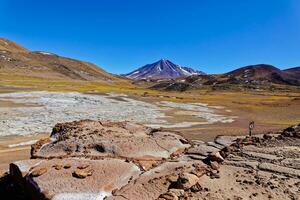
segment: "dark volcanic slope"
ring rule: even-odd
[[[285,85],[300,86],[300,67],[285,70],[281,70],[271,65],[260,64],[258,65],[252,65],[239,68],[230,72],[224,74],[210,75],[195,75],[187,77],[178,78],[174,80],[158,81],[150,86],[153,89],[158,89],[178,91],[184,91],[190,89],[194,89],[201,88],[205,86],[211,86],[215,88],[228,88],[232,86],[244,87],[256,89],[264,87],[269,87],[273,84]]]
[[[152,64],[148,64],[130,73],[125,75],[127,78],[136,79],[150,78],[153,79],[169,79],[181,77],[184,77],[197,74],[203,74],[203,72],[197,71],[190,68],[181,66],[173,63],[168,60],[162,59]]]
[[[119,79],[101,69],[95,65],[90,63],[68,58],[62,57],[55,54],[40,51],[32,52],[22,47],[14,42],[10,41],[6,39],[0,38],[0,73],[4,75],[16,75],[38,77],[44,78],[61,79],[85,80],[106,81],[118,81]]]
[[[287,73],[292,76],[298,79],[299,81],[300,79],[300,67],[294,67],[296,68],[291,68],[284,70],[282,70],[286,73]]]
[[[230,72],[224,75],[232,79],[236,80],[240,80],[246,83],[249,82],[253,81],[262,82],[268,82],[277,84],[298,85],[300,84],[299,80],[293,76],[271,65],[263,64],[260,64],[256,65],[252,65],[243,67]]]

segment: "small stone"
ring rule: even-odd
[[[259,185],[261,184],[261,180],[260,179],[256,179],[255,182],[258,186]]]
[[[178,198],[174,193],[168,192],[167,193],[160,195],[160,198],[167,200],[178,200]]]
[[[64,167],[61,165],[56,164],[52,166],[53,168],[57,170],[60,170]]]
[[[211,153],[208,158],[210,159],[208,160],[219,162],[223,162],[224,160],[224,159],[220,154],[219,152],[214,152],[216,153]]]
[[[183,189],[171,189],[168,191],[174,194],[178,197],[183,197],[185,192],[184,191]]]
[[[263,137],[263,139],[268,140],[272,138],[272,136],[267,134],[264,134]]]
[[[65,164],[64,167],[64,169],[68,169],[71,168],[71,164]]]
[[[215,170],[219,169],[220,167],[218,163],[219,162],[213,161],[211,161],[210,164],[211,168]]]
[[[199,183],[198,181],[197,183],[190,188],[192,192],[197,192],[202,191],[202,187]]]
[[[220,177],[220,175],[216,173],[211,173],[210,178],[213,179],[217,178],[218,180]]]
[[[170,182],[176,182],[178,179],[178,175],[174,174],[167,176],[167,180]]]
[[[31,173],[31,176],[36,177],[40,176],[45,173],[47,172],[47,168],[38,168],[34,169]]]
[[[185,189],[183,190],[189,189],[199,181],[199,179],[196,175],[188,173],[181,173],[177,181],[178,187],[180,189]]]
[[[73,176],[77,178],[86,178],[87,176],[91,176],[93,172],[93,170],[91,169],[86,168],[84,169],[77,169],[73,172]]]
[[[84,169],[89,167],[89,165],[85,164],[81,164],[83,165],[80,165],[76,168],[80,169]]]

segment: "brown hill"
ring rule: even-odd
[[[13,42],[3,38],[0,38],[0,74],[4,75],[6,74],[10,76],[14,75],[18,75],[34,77],[54,79],[75,80],[101,81],[110,82],[116,82],[121,79],[108,73],[95,65],[91,63],[86,62],[64,57],[52,53],[44,52],[40,51],[32,52]]]

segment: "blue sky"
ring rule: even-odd
[[[112,73],[125,73],[147,63],[151,63],[161,58],[166,58],[178,64],[195,68],[210,73],[222,73],[244,65],[260,63],[269,63],[281,68],[300,66],[300,0],[294,0],[158,0],[30,0],[0,0],[0,36],[13,40],[32,50],[42,50],[92,62]]]

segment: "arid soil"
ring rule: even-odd
[[[99,199],[122,200],[130,199],[134,200],[143,199],[175,200],[182,199],[299,199],[300,193],[300,125],[290,127],[280,132],[249,137],[243,136],[217,136],[213,142],[204,142],[200,140],[188,140],[174,132],[163,129],[154,129],[141,125],[128,122],[117,122],[85,120],[58,124],[53,129],[49,138],[40,140],[31,147],[31,159],[11,163],[9,174],[2,177],[0,182],[1,188],[0,195],[8,198],[21,199]]]

